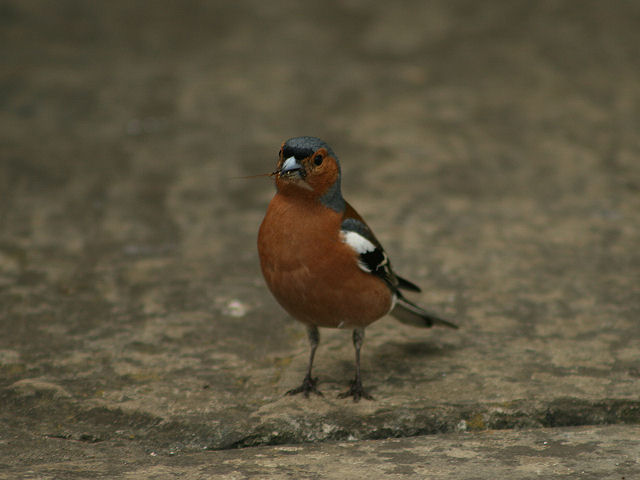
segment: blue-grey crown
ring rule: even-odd
[[[298,160],[308,157],[320,148],[325,148],[328,152],[330,156],[334,157],[338,161],[337,157],[331,147],[325,142],[317,137],[305,136],[289,138],[285,143],[283,149],[283,158],[288,158],[293,156]]]

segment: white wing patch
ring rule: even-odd
[[[360,255],[372,252],[376,249],[376,246],[370,241],[356,232],[341,230],[343,241],[352,248]],[[361,270],[369,273],[372,271],[366,264],[359,260],[358,261],[358,265]]]
[[[352,231],[345,231],[341,231],[343,237],[343,241],[355,250],[358,254],[362,254],[374,251],[376,248],[374,244],[370,241],[361,235],[356,232]]]

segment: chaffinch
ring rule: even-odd
[[[318,327],[352,329],[355,352],[355,378],[341,398],[352,396],[355,402],[362,398],[373,399],[362,387],[360,368],[360,351],[364,337],[364,327],[390,313],[404,323],[422,327],[440,325],[453,328],[457,326],[430,313],[405,298],[401,290],[420,292],[419,287],[394,273],[387,255],[369,227],[362,218],[344,199],[341,192],[341,170],[337,157],[329,145],[316,137],[299,137],[289,139],[282,144],[276,169],[274,173],[277,192],[270,203],[258,233],[258,249],[262,272],[270,290],[281,306],[293,317],[306,325],[311,348],[307,372],[300,387],[287,391],[288,395],[303,393],[307,398],[310,392],[321,395],[317,387],[317,378],[312,377],[312,366],[319,339]]]

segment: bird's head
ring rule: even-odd
[[[278,191],[284,194],[299,195],[315,198],[328,207],[339,212],[344,211],[345,203],[341,193],[340,184],[341,172],[337,157],[330,146],[320,139],[315,137],[302,136],[289,139],[283,143],[279,153],[279,158],[276,170],[274,174]]]

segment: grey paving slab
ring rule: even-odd
[[[159,455],[156,451],[142,450],[133,442],[112,442],[96,443],[37,438],[0,442],[0,452],[10,450],[12,443],[30,453],[19,460],[8,456],[0,474],[1,479],[32,478],[46,479],[59,478],[194,479],[209,478],[233,479],[264,478],[283,479],[287,478],[308,479],[422,478],[443,479],[455,478],[485,480],[501,478],[523,480],[544,478],[594,480],[630,480],[640,477],[640,430],[638,426],[606,426],[602,427],[578,427],[513,431],[492,431],[364,441],[270,446],[211,452],[194,452],[175,455]]]
[[[382,2],[154,2],[153,7],[137,3],[4,1],[0,5],[0,409],[0,423],[10,432],[28,432],[43,441],[54,438],[111,445],[118,441],[163,455],[244,446],[402,437],[432,433],[581,425],[636,424],[640,421],[640,220],[640,63],[640,8],[634,2],[409,2],[401,9]],[[349,331],[323,331],[315,369],[325,396],[308,400],[282,396],[302,379],[308,354],[304,329],[286,316],[269,295],[260,277],[255,242],[257,229],[274,189],[267,178],[236,178],[271,171],[281,140],[306,133],[329,141],[342,160],[345,196],[371,224],[399,272],[425,289],[412,298],[460,324],[460,331],[418,331],[385,318],[368,329],[363,351],[363,376],[376,401],[355,404],[335,398],[352,377],[353,357]]]

